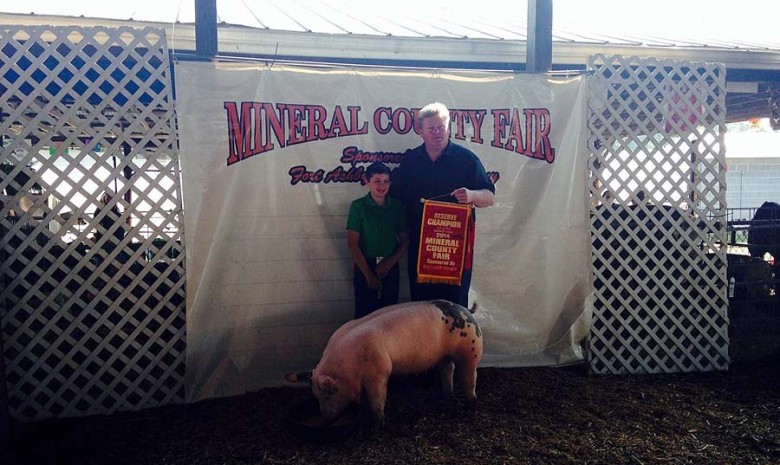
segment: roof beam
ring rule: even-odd
[[[543,73],[551,70],[552,62],[552,0],[528,0],[527,32],[526,51],[526,71],[534,73]]]

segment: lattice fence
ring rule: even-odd
[[[589,62],[589,142],[591,149],[591,226],[596,295],[588,358],[589,368],[593,373],[654,373],[720,370],[729,368],[726,263],[725,149],[722,138],[725,132],[725,68],[719,64],[635,58],[593,56]]]
[[[3,194],[0,212],[0,252],[2,256],[0,299],[2,333],[11,415],[20,421],[136,409],[182,401],[185,354],[184,275],[182,246],[181,191],[169,61],[164,31],[155,29],[0,26],[0,134],[2,138],[0,190]]]

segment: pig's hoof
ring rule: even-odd
[[[380,430],[384,428],[385,421],[385,417],[383,412],[379,413],[374,412],[368,409],[364,409],[361,416],[363,417],[363,425],[373,430]]]
[[[470,399],[472,400],[467,399],[465,403],[465,411],[467,416],[473,419],[476,415],[477,409],[477,400],[475,399]]]
[[[384,431],[385,429],[385,424],[384,420],[383,420],[372,419],[367,422],[367,428],[373,433],[379,433]]]

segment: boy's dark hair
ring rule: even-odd
[[[391,171],[389,167],[384,164],[380,162],[376,162],[370,165],[369,165],[365,172],[366,179],[369,180],[375,175],[380,174],[385,174],[390,175]]]

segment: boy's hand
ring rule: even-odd
[[[376,267],[375,272],[378,278],[381,279],[385,277],[389,272],[392,267],[388,262],[387,260],[380,262]]]
[[[367,283],[370,289],[378,289],[381,284],[381,279],[375,275],[374,274],[370,274],[365,276],[367,281]]]

